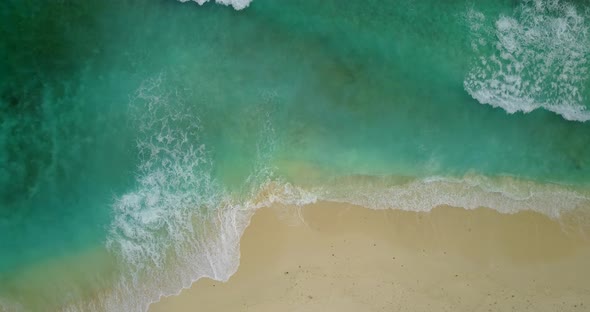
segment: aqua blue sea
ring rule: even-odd
[[[234,0],[232,5],[158,0],[45,1],[7,0],[0,2],[0,311],[142,311],[161,295],[175,293],[204,275],[225,281],[237,268],[237,243],[253,211],[274,202],[299,205],[320,200],[349,202],[375,209],[429,210],[441,204],[467,208],[488,207],[507,214],[530,209],[558,219],[563,213],[590,208],[590,2],[567,0],[362,0]],[[77,271],[57,285],[33,273],[83,255],[97,262],[60,269]],[[258,194],[265,190],[274,195],[260,201]]]

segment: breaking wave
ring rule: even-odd
[[[402,209],[414,211],[427,211],[441,205],[469,208],[487,207],[505,213],[513,213],[524,210],[533,210],[558,219],[563,213],[590,206],[590,196],[586,191],[561,185],[541,184],[509,177],[489,178],[477,175],[468,175],[462,178],[433,177],[402,182],[374,177],[349,177],[322,184],[304,187],[291,184],[276,176],[271,163],[277,145],[270,114],[262,111],[257,143],[257,157],[251,173],[245,182],[245,192],[231,192],[213,177],[213,160],[201,137],[203,131],[197,108],[184,100],[191,97],[172,87],[163,74],[144,82],[134,95],[130,105],[138,132],[137,149],[140,157],[135,189],[117,198],[113,205],[113,219],[107,242],[108,249],[118,256],[121,275],[113,287],[89,301],[80,302],[67,307],[63,311],[146,311],[151,303],[158,301],[161,297],[176,294],[203,276],[225,282],[238,270],[240,254],[240,239],[253,214],[257,209],[275,204],[301,206],[320,201],[330,201],[354,204],[373,209]]]
[[[471,46],[476,55],[471,69],[464,81],[464,88],[472,97],[482,103],[502,108],[509,113],[522,112],[526,113],[541,108],[557,113],[567,120],[582,121],[590,120],[590,111],[587,106],[588,96],[585,89],[589,73],[590,38],[588,21],[590,17],[590,10],[584,10],[562,0],[524,0],[515,10],[512,15],[502,15],[494,19],[493,24],[488,16],[473,9],[469,10],[466,17],[472,36]]]
[[[244,9],[249,6],[252,0],[215,0],[216,3],[222,4],[227,6],[231,5],[235,10],[240,10]],[[205,3],[209,1],[210,0],[177,0],[184,3],[185,2],[192,1],[198,3],[199,5],[203,5]]]
[[[263,114],[257,147],[258,157],[251,174],[245,182],[247,192],[230,192],[212,177],[213,163],[208,150],[201,138],[202,127],[195,106],[184,101],[189,97],[180,90],[171,87],[164,74],[145,81],[134,95],[130,105],[131,115],[136,117],[134,121],[138,131],[137,148],[140,160],[138,166],[135,190],[118,197],[113,204],[113,220],[106,244],[109,250],[118,256],[122,274],[112,289],[100,295],[94,301],[77,303],[67,307],[63,311],[146,311],[151,303],[163,296],[175,294],[202,277],[225,281],[236,271],[239,263],[239,241],[255,209],[279,202],[286,204],[301,205],[311,202],[316,198],[306,196],[303,192],[285,183],[280,188],[276,187],[272,196],[261,196],[268,185],[275,184],[272,168],[268,167],[269,157],[274,148],[274,131],[268,115]]]
[[[373,209],[399,209],[411,211],[429,211],[436,207],[443,206],[449,206],[467,209],[490,208],[502,213],[512,214],[522,211],[534,211],[556,219],[567,213],[590,207],[590,194],[587,189],[555,184],[542,184],[531,181],[506,176],[492,178],[474,174],[469,174],[461,178],[433,177],[413,180],[402,183],[389,183],[381,178],[369,178],[349,180],[345,183],[339,183],[332,187],[325,189],[319,197],[323,200],[349,203]]]

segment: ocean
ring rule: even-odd
[[[423,212],[442,205],[473,209],[484,206],[508,214],[530,209],[556,219],[571,215],[586,223],[590,202],[590,1],[552,0],[415,1],[267,0],[180,1],[170,0],[36,1],[6,0],[0,6],[0,311],[143,311],[163,295],[175,294],[203,276],[225,281],[239,268],[239,239],[255,210],[272,204],[303,205],[321,200],[352,203],[372,209],[401,209]]]

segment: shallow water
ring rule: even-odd
[[[590,158],[589,88],[590,4],[585,1],[393,1],[284,1],[256,0],[242,11],[210,3],[202,6],[170,0],[53,2],[9,1],[0,4],[0,149],[0,238],[0,272],[0,297],[7,309],[43,310],[50,301],[53,309],[141,311],[161,294],[173,293],[203,275],[226,280],[237,267],[237,242],[253,210],[274,201],[300,205],[320,199],[352,202],[376,209],[395,208],[424,211],[441,204],[470,208],[485,206],[507,213],[532,209],[556,218],[564,212],[589,208]],[[20,278],[54,262],[90,253],[102,254],[100,264],[83,265],[59,291],[44,283]]]

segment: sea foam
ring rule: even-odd
[[[244,9],[249,6],[252,0],[215,0],[216,3],[222,4],[227,6],[231,5],[235,10],[240,10]],[[192,1],[198,3],[199,5],[203,5],[205,3],[209,1],[210,0],[177,0],[181,2],[185,2]]]
[[[460,178],[436,177],[393,182],[383,178],[372,177],[362,178],[352,177],[318,185],[300,186],[294,185],[275,175],[272,165],[277,142],[271,115],[263,109],[260,113],[256,160],[251,173],[244,183],[245,190],[237,194],[227,189],[213,177],[214,164],[209,150],[201,137],[204,132],[197,107],[184,101],[193,97],[184,89],[179,89],[163,74],[146,80],[133,95],[130,105],[138,135],[136,146],[139,158],[135,188],[117,197],[113,204],[113,219],[106,246],[120,259],[121,275],[113,287],[98,295],[91,301],[78,302],[66,307],[63,311],[145,311],[163,296],[175,295],[202,277],[206,277],[225,282],[238,270],[240,254],[240,240],[255,210],[277,204],[299,207],[319,201],[330,201],[354,204],[373,209],[403,209],[413,211],[427,211],[442,205],[472,209],[485,206],[506,214],[527,210],[536,211],[556,219],[568,212],[590,207],[590,195],[583,190],[561,185],[542,184],[510,177],[487,178],[476,174],[470,174]]]
[[[356,181],[351,179],[346,183],[338,183],[332,186],[324,188],[318,195],[319,200],[323,200],[349,203],[373,209],[398,209],[412,211],[428,211],[440,206],[449,206],[467,209],[490,208],[502,213],[511,214],[523,211],[535,211],[551,218],[556,219],[567,213],[590,207],[590,194],[587,189],[555,184],[541,183],[505,176],[491,178],[476,174],[468,174],[462,177],[453,178],[449,177],[431,177],[420,179],[415,179],[402,183],[388,183],[381,178],[364,179]]]
[[[122,275],[113,287],[93,300],[71,304],[63,311],[146,311],[151,303],[165,296],[176,294],[204,276],[225,282],[236,271],[239,263],[239,241],[255,210],[278,202],[290,205],[302,205],[316,201],[315,197],[287,183],[283,183],[273,178],[273,169],[269,166],[271,154],[274,150],[274,130],[268,114],[261,113],[259,137],[257,144],[257,158],[252,172],[244,183],[245,190],[236,193],[225,188],[212,177],[213,162],[208,149],[201,140],[202,128],[195,106],[184,101],[190,97],[168,80],[165,73],[146,80],[132,97],[130,108],[138,134],[136,146],[139,156],[135,189],[118,197],[113,204],[113,219],[106,244],[109,250],[117,255],[120,261]]]
[[[201,143],[201,124],[197,113],[190,104],[183,102],[187,96],[167,83],[165,77],[161,75],[146,81],[139,89],[131,104],[132,115],[137,116],[136,123],[139,130],[137,145],[140,157],[140,164],[138,168],[137,189],[118,198],[113,207],[115,214],[107,246],[121,257],[126,273],[122,276],[118,291],[138,300],[108,304],[129,311],[139,311],[147,309],[148,304],[163,295],[171,295],[190,285],[195,280],[202,277],[208,277],[219,280],[227,280],[237,268],[239,240],[253,210],[235,198],[212,178],[212,160],[205,145]],[[111,296],[104,301],[111,302],[121,296]]]
[[[491,23],[490,18],[473,9],[469,10],[466,16],[472,36],[471,44],[476,56],[471,69],[464,80],[465,90],[480,103],[502,108],[509,113],[522,112],[527,113],[539,108],[543,108],[561,115],[567,120],[582,121],[590,120],[590,111],[586,105],[588,100],[585,90],[589,73],[590,38],[588,21],[590,17],[588,10],[584,11],[571,4],[557,0],[525,0],[517,7],[512,15],[503,15],[494,18],[495,22]]]
[[[348,182],[304,188],[267,176],[263,179],[267,182],[254,189],[248,198],[243,201],[228,200],[217,203],[215,212],[206,217],[197,217],[197,222],[187,223],[178,219],[174,215],[184,215],[180,210],[177,214],[158,213],[163,224],[180,223],[172,228],[179,233],[157,237],[158,227],[148,227],[158,218],[151,216],[131,226],[132,230],[124,235],[110,237],[119,241],[113,243],[120,246],[126,267],[135,268],[117,284],[112,293],[106,294],[94,303],[71,307],[67,311],[146,311],[150,303],[159,300],[161,296],[177,294],[203,276],[225,282],[238,270],[240,254],[240,239],[254,212],[258,209],[276,204],[301,207],[319,201],[327,201],[348,203],[372,209],[397,209],[426,212],[438,206],[450,206],[471,209],[485,207],[509,214],[525,211],[535,211],[556,219],[571,212],[590,207],[590,196],[587,192],[559,185],[546,185],[507,177],[492,179],[477,175],[469,175],[462,178],[453,179],[438,177],[425,178],[392,185],[369,179],[352,180]],[[130,232],[138,241],[128,242]],[[134,231],[139,230],[140,236]]]

